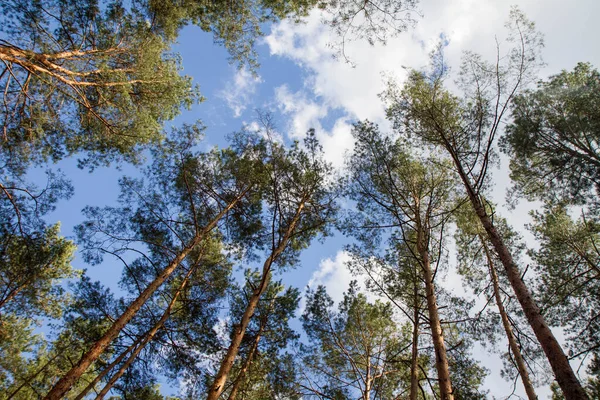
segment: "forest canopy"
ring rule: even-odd
[[[5,0],[0,6],[0,89],[0,399],[277,399],[450,400],[497,398],[595,399],[600,397],[600,176],[600,72],[587,60],[574,60],[571,68],[548,73],[542,57],[548,39],[520,8],[506,9],[504,27],[476,39],[488,49],[481,54],[467,47],[456,57],[451,38],[436,31],[434,44],[426,44],[419,24],[426,23],[431,1],[264,0],[248,1],[68,0]],[[363,54],[390,54],[398,50],[389,43],[411,43],[416,61],[382,77],[376,114],[347,111],[349,95],[338,101],[328,92],[344,78],[344,90],[372,90],[367,71],[381,67],[376,56],[365,66],[359,62]],[[291,87],[313,88],[315,99],[293,92]],[[225,119],[231,100],[244,105]],[[212,59],[215,45],[223,48],[224,60]],[[530,206],[528,218],[513,210],[519,205]],[[318,73],[345,71],[327,81]],[[234,84],[217,90],[231,72]],[[276,100],[260,92],[268,84]],[[496,185],[509,190],[498,197]]]

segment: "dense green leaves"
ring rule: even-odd
[[[600,230],[596,220],[589,220],[584,213],[575,221],[563,206],[547,206],[544,210],[533,214],[534,222],[531,228],[540,245],[538,249],[530,250],[530,254],[536,264],[539,276],[539,290],[548,319],[555,325],[565,327],[570,339],[571,354],[586,354],[597,349],[600,344],[600,325],[598,319],[600,304],[600,252],[598,247]]]
[[[82,164],[92,166],[106,163],[116,159],[139,161],[141,147],[157,143],[161,138],[162,123],[175,117],[183,106],[188,107],[200,98],[190,79],[179,75],[180,63],[176,55],[169,53],[170,40],[155,31],[141,5],[136,3],[128,10],[118,1],[49,1],[11,0],[2,4],[2,32],[5,36],[0,44],[0,58],[3,62],[0,74],[0,84],[5,90],[2,118],[3,138],[1,143],[0,163],[10,170],[18,172],[30,162],[54,161],[75,153],[84,153]]]
[[[507,379],[523,371],[548,370],[538,344],[542,345],[567,398],[585,397],[544,320],[566,330],[570,359],[591,355],[585,389],[590,397],[598,397],[599,300],[598,155],[599,73],[584,63],[538,83],[537,89],[520,92],[536,75],[543,40],[533,24],[514,8],[508,25],[510,49],[499,48],[493,63],[467,51],[458,74],[456,93],[446,89],[442,46],[433,54],[430,71],[411,72],[403,86],[392,84],[384,95],[395,131],[386,136],[370,121],[354,123],[354,144],[341,186],[311,129],[302,143],[275,143],[267,125],[265,136],[246,129],[231,136],[228,148],[198,151],[203,125],[185,125],[165,135],[161,126],[200,98],[189,78],[180,76],[181,62],[169,49],[184,26],[194,23],[227,48],[234,62],[257,71],[255,47],[267,24],[289,17],[299,21],[317,7],[338,36],[342,56],[346,40],[362,38],[373,44],[409,27],[417,1],[258,0],[225,2],[136,0],[132,1],[10,0],[0,5],[0,86],[3,90],[0,154],[0,398],[83,398],[94,390],[123,399],[164,399],[157,384],[161,376],[180,383],[189,398],[223,394],[229,398],[416,399],[481,399],[488,395],[480,389],[486,372],[469,354],[475,336],[483,345],[504,343],[500,333],[514,340],[504,355]],[[153,157],[140,176],[120,179],[121,195],[112,207],[87,207],[76,232],[84,260],[92,264],[115,262],[121,269],[119,288],[108,288],[71,269],[75,245],[44,219],[60,199],[68,199],[73,189],[61,174],[49,172],[47,188],[39,190],[27,182],[27,168],[79,154],[82,166],[93,167],[119,161],[139,162],[144,154]],[[354,282],[337,308],[324,287],[308,290],[302,318],[304,338],[291,328],[301,291],[271,280],[300,263],[300,254],[316,239],[329,235],[337,218],[341,191],[350,200],[338,229],[355,240],[348,248],[351,271],[366,278],[366,291],[387,299],[371,301]],[[501,144],[510,157],[516,195],[547,201],[534,215],[531,229],[538,244],[528,251],[532,268],[525,274],[524,246],[508,221],[500,218],[486,196],[493,181],[490,167],[499,163],[496,141],[510,108],[514,115]],[[441,283],[455,253],[461,278],[485,306],[473,315],[473,302],[450,294]],[[233,265],[250,266],[260,260],[263,269],[247,271],[244,284],[236,285]],[[522,352],[528,368],[519,367],[515,355]],[[453,247],[449,227],[457,228]]]
[[[559,74],[552,76],[546,81],[540,81],[536,90],[530,90],[515,98],[512,107],[513,121],[507,128],[503,141],[504,149],[511,157],[511,175],[517,191],[529,199],[560,200],[570,201],[579,204],[587,202],[597,205],[597,198],[600,188],[600,154],[598,150],[600,139],[600,74],[589,63],[580,63],[571,71],[563,71]]]

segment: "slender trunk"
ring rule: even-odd
[[[235,326],[230,345],[212,384],[208,392],[207,400],[217,400],[223,391],[229,374],[232,368],[247,327],[258,305],[260,299],[267,287],[271,278],[271,267],[273,263],[284,250],[299,221],[303,209],[305,204],[305,200],[301,201],[291,222],[278,246],[272,252],[265,262],[263,266],[261,281],[259,285],[253,292],[239,324]]]
[[[501,299],[498,278],[490,253],[484,238],[480,234],[480,236],[488,262],[490,273],[492,280],[495,299],[509,343],[510,348],[513,354],[517,367],[519,373],[529,400],[536,400],[538,399],[531,381],[522,355],[513,333],[508,316]]]
[[[254,290],[242,317],[240,324],[235,326],[234,331],[229,348],[222,362],[214,381],[209,390],[207,400],[217,400],[223,391],[229,373],[233,365],[246,330],[252,316],[253,315],[261,297],[265,290],[271,278],[270,267],[269,265],[267,274],[262,280],[258,288]],[[270,256],[267,262],[272,259]]]
[[[125,364],[131,364],[129,360],[133,361],[145,346],[152,338],[164,323],[169,316],[173,305],[183,289],[184,289],[190,276],[196,268],[192,267],[188,272],[167,308],[158,322],[154,325],[152,329],[139,337],[109,365],[73,400],[80,400],[103,378],[133,350],[132,356],[127,360]],[[110,381],[104,388],[108,387],[108,391],[116,381],[125,371],[129,365],[125,369],[121,368],[115,375],[117,378]]]
[[[440,390],[440,400],[452,400],[454,399],[449,370],[448,362],[442,329],[439,317],[432,272],[428,252],[426,251],[419,251],[422,258],[427,303],[433,342],[436,358],[436,366]]]
[[[158,288],[170,277],[177,267],[186,257],[204,238],[217,224],[220,219],[227,214],[245,194],[247,189],[237,197],[212,220],[206,227],[199,231],[191,241],[167,266],[130,305],[99,340],[95,342],[88,352],[83,355],[79,362],[58,381],[43,400],[59,400],[70,390],[72,386],[95,360],[99,357],[110,343],[118,336],[120,332]]]
[[[414,313],[413,320],[412,345],[411,359],[410,382],[410,400],[417,400],[418,392],[419,376],[418,353],[419,325],[418,289],[418,288],[415,276],[414,289]]]
[[[228,398],[228,400],[235,400],[239,391],[239,388],[253,360],[255,354],[258,348],[259,343],[263,333],[267,325],[269,316],[274,304],[276,300],[276,297],[274,297],[271,302],[266,312],[266,314],[261,317],[259,325],[259,329],[257,333],[247,357],[241,370],[234,382]]]
[[[139,345],[131,354],[115,375],[114,374],[97,396],[95,400],[102,400],[104,397],[117,381],[125,372],[143,349],[154,337],[171,315],[171,311],[177,299],[185,287],[191,275],[196,268],[193,265],[190,269],[168,305],[160,319],[146,335]]]
[[[491,255],[484,238],[480,233],[479,238],[483,246],[483,249],[487,258],[490,271],[490,276],[492,279],[492,283],[494,290],[494,295],[502,323],[508,339],[508,344],[517,364],[517,368],[529,400],[537,400],[537,396],[529,378],[526,365],[512,330],[508,316],[500,295],[500,286],[498,282],[498,275]]]
[[[561,346],[549,328],[537,305],[522,278],[519,269],[489,216],[480,197],[475,191],[461,163],[451,145],[444,136],[445,147],[452,157],[473,208],[480,220],[498,256],[504,267],[509,281],[523,310],[525,315],[550,363],[553,372],[566,400],[575,400],[588,399],[587,395],[573,371]]]
[[[142,341],[145,335],[139,337],[125,350],[111,363],[103,369],[101,373],[96,376],[79,394],[74,400],[82,400],[89,391],[91,390],[117,365]]]
[[[416,244],[425,283],[425,289],[429,319],[436,358],[436,368],[438,375],[438,379],[440,390],[440,400],[453,400],[454,398],[449,369],[449,365],[444,341],[443,332],[438,312],[433,273],[431,269],[429,250],[429,232],[427,227],[428,221],[428,214],[423,222],[419,209],[421,208],[420,199],[415,196],[415,216],[417,235],[417,239]]]
[[[233,383],[232,388],[229,395],[228,400],[235,400],[239,391],[239,389],[252,362],[255,354],[258,348],[258,345],[261,338],[262,330],[262,326],[254,341],[246,359],[237,377]]]

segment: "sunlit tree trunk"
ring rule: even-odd
[[[410,400],[417,400],[419,380],[419,368],[418,359],[419,353],[418,349],[419,335],[419,319],[420,315],[419,311],[418,290],[417,282],[415,276],[414,287],[414,302],[413,321],[412,344],[411,356],[410,383]]]
[[[173,273],[179,265],[196,246],[200,244],[205,237],[217,224],[237,203],[245,195],[247,189],[232,201],[207,225],[203,229],[199,230],[192,240],[182,250],[153,281],[149,284],[112,325],[102,337],[94,343],[88,352],[84,354],[77,364],[60,379],[46,396],[43,400],[59,400],[70,390],[72,386],[98,357],[102,354],[108,345],[118,336],[120,332],[154,293]]]
[[[420,261],[425,283],[425,289],[429,319],[431,329],[436,361],[436,368],[438,375],[438,381],[440,389],[440,396],[441,400],[453,400],[454,398],[449,369],[449,365],[445,346],[443,332],[439,316],[436,296],[435,292],[434,277],[431,267],[428,245],[429,241],[429,236],[426,230],[427,221],[421,220],[419,205],[419,199],[415,198],[416,210],[419,211],[415,214],[417,229],[417,251],[421,259]]]
[[[225,384],[237,356],[242,341],[249,323],[259,303],[261,296],[267,288],[271,278],[271,266],[285,249],[290,239],[296,228],[305,205],[305,199],[299,203],[295,214],[278,246],[272,250],[272,252],[263,265],[261,281],[250,297],[247,305],[239,324],[235,325],[230,345],[222,361],[218,372],[208,392],[207,400],[217,400],[225,388]]]

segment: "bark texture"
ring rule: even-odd
[[[454,396],[450,377],[448,361],[441,324],[439,316],[434,284],[433,283],[433,277],[428,252],[422,252],[421,256],[423,260],[423,270],[424,274],[427,303],[433,342],[436,358],[436,368],[438,375],[438,379],[440,390],[440,400],[453,400]]]
[[[88,352],[84,354],[77,364],[60,379],[46,396],[43,400],[60,400],[70,390],[72,386],[81,376],[94,361],[96,361],[110,343],[118,336],[120,332],[126,325],[137,313],[142,306],[153,294],[173,273],[177,267],[217,224],[222,217],[226,215],[245,194],[245,191],[226,207],[207,225],[203,229],[199,231],[191,241],[167,266],[130,305],[99,340],[95,342]]]
[[[102,370],[102,372],[95,377],[79,394],[74,400],[82,400],[89,391],[91,390],[117,365],[143,340],[143,336],[140,336],[124,351],[111,363]]]
[[[452,146],[444,136],[443,138],[445,147],[452,157],[458,173],[463,183],[468,196],[474,210],[481,222],[504,268],[511,285],[527,319],[535,334],[551,366],[556,379],[564,395],[566,400],[586,400],[588,397],[576,376],[561,346],[551,331],[521,276],[519,269],[490,218],[478,193],[474,189],[457,155]]]
[[[410,400],[417,400],[419,380],[418,349],[419,327],[418,288],[415,281],[414,288],[414,310],[413,321],[412,344],[411,354],[410,387]]]
[[[267,288],[271,278],[271,266],[285,249],[298,224],[305,205],[305,199],[299,205],[283,237],[276,248],[272,250],[271,254],[267,259],[263,265],[261,282],[253,292],[249,299],[248,304],[242,316],[240,323],[235,326],[230,345],[224,357],[218,372],[208,392],[207,400],[217,400],[225,389],[225,384],[237,356],[244,335],[250,321],[259,303],[261,297]]]
[[[509,346],[513,354],[517,368],[529,400],[536,400],[538,399],[528,373],[526,365],[514,335],[512,329],[508,316],[501,299],[498,277],[489,250],[482,236],[481,238],[486,256],[488,260],[490,275],[492,279],[494,294],[495,299],[509,343]]]

